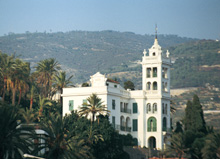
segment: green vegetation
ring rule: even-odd
[[[82,83],[88,81],[89,77],[99,71],[108,74],[111,78],[116,77],[123,84],[126,80],[134,81],[137,90],[141,88],[141,65],[136,62],[141,59],[143,50],[151,47],[154,40],[154,35],[139,35],[129,32],[104,31],[98,32],[75,31],[64,33],[60,32],[56,33],[31,33],[27,32],[26,34],[10,34],[6,36],[0,37],[0,51],[8,53],[14,53],[26,61],[30,62],[31,68],[35,68],[39,61],[53,57],[59,60],[58,61],[69,76],[73,74],[74,78],[70,79],[75,83]],[[171,54],[172,61],[175,62],[172,66],[171,73],[171,88],[194,87],[204,86],[207,83],[220,87],[218,74],[220,74],[220,60],[220,42],[212,40],[202,40],[186,38],[182,38],[174,35],[158,35],[159,43],[165,51],[167,48]],[[122,72],[117,76],[111,75],[118,72]],[[123,74],[126,72],[126,76]]]
[[[123,146],[131,146],[135,145],[134,139],[130,135],[125,136],[118,133],[109,122],[107,110],[100,98],[95,94],[93,94],[87,99],[88,103],[84,103],[80,112],[71,112],[71,114],[62,118],[61,104],[61,100],[55,101],[51,100],[55,90],[60,92],[63,87],[67,87],[71,84],[70,79],[72,77],[66,78],[65,72],[58,70],[59,66],[55,59],[47,59],[40,61],[36,67],[36,71],[32,73],[23,72],[19,69],[27,66],[27,70],[30,70],[30,65],[17,58],[1,53],[0,70],[0,96],[2,96],[0,103],[0,158],[5,159],[12,158],[24,158],[21,156],[25,153],[50,159],[59,159],[64,158],[69,159],[94,158],[98,159],[107,158],[105,159],[130,158],[123,150]],[[90,112],[93,115],[92,120],[92,124],[86,117]],[[23,87],[19,87],[21,80],[26,85],[24,92]],[[36,131],[41,129],[46,133],[39,135]],[[16,76],[15,75],[16,70],[20,74]],[[101,115],[104,111],[106,116]]]
[[[56,33],[34,33],[26,32],[26,34],[10,34],[6,36],[0,37],[0,51],[8,53],[14,53],[26,61],[30,62],[32,68],[36,66],[38,62],[52,57],[58,59],[62,69],[66,71],[69,76],[73,74],[74,78],[72,79],[74,83],[82,83],[88,81],[89,77],[99,71],[106,74],[115,72],[134,71],[141,72],[141,66],[134,62],[141,59],[143,50],[151,47],[154,40],[154,35],[140,35],[129,32],[103,31],[97,32],[75,31],[64,33],[60,32]],[[158,35],[160,45],[164,48],[191,41],[195,41],[197,39],[183,38],[173,35]],[[139,79],[138,84],[135,83],[136,88],[140,88],[140,84],[141,79]],[[127,79],[123,79],[122,83],[126,81]],[[136,80],[129,79],[132,81],[138,81]]]
[[[172,156],[175,154],[180,158],[184,156],[187,157],[194,159],[201,158],[199,159],[218,158],[220,154],[219,148],[220,150],[219,139],[220,133],[218,132],[214,132],[213,128],[206,126],[206,124],[203,115],[203,110],[199,99],[197,95],[193,95],[193,102],[189,101],[187,102],[187,106],[185,110],[185,116],[182,121],[182,124],[179,122],[176,123],[176,128],[173,133],[172,137],[170,139],[171,144],[166,153]]]

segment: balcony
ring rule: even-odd
[[[131,127],[123,126],[119,127],[122,128],[119,130],[127,132],[131,132]]]
[[[121,112],[131,114],[131,109],[123,108],[121,108]]]

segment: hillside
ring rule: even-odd
[[[140,67],[133,63],[134,61],[141,60],[143,49],[148,49],[153,43],[154,39],[154,35],[139,35],[129,32],[104,31],[98,32],[74,31],[65,33],[61,32],[55,33],[31,33],[27,32],[24,34],[14,34],[12,33],[6,36],[0,37],[0,50],[4,53],[10,54],[14,53],[21,58],[27,61],[31,62],[31,66],[33,66],[38,62],[43,59],[52,57],[57,59],[62,66],[62,68],[70,74],[74,74],[75,76],[74,82],[81,83],[89,79],[89,76],[99,71],[103,73],[108,73],[124,71],[140,71]],[[195,40],[196,39],[184,38],[173,35],[158,35],[159,40],[161,47],[169,47]]]
[[[65,33],[61,32],[55,33],[36,33],[14,34],[12,33],[6,36],[0,37],[0,50],[4,53],[10,54],[14,53],[21,58],[30,62],[32,67],[38,62],[43,59],[55,57],[61,65],[63,70],[67,71],[68,74],[74,74],[74,83],[81,83],[87,81],[89,77],[98,71],[109,75],[107,77],[116,78],[122,83],[128,79],[134,82],[137,89],[141,88],[141,66],[137,62],[141,60],[143,50],[151,47],[154,41],[154,35],[140,35],[129,32],[103,31],[97,32],[75,31]],[[206,82],[219,87],[220,85],[219,79],[220,69],[220,43],[212,40],[202,40],[179,37],[175,35],[158,35],[159,43],[164,50],[169,49],[173,63],[171,71],[171,88],[192,87],[204,86]]]

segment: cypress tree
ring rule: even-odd
[[[196,131],[205,133],[205,135],[207,131],[206,130],[206,123],[205,123],[203,111],[202,106],[200,103],[199,99],[197,95],[194,95],[193,100],[193,111],[195,111],[194,122],[194,127]]]
[[[192,102],[190,101],[187,102],[187,106],[185,110],[185,117],[184,122],[185,130],[189,130],[195,132],[201,132],[206,134],[206,124],[204,119],[203,110],[198,97],[199,96],[195,95],[193,96],[193,100]]]

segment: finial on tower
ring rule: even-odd
[[[155,39],[157,39],[157,32],[158,28],[157,27],[157,23],[155,26]]]

